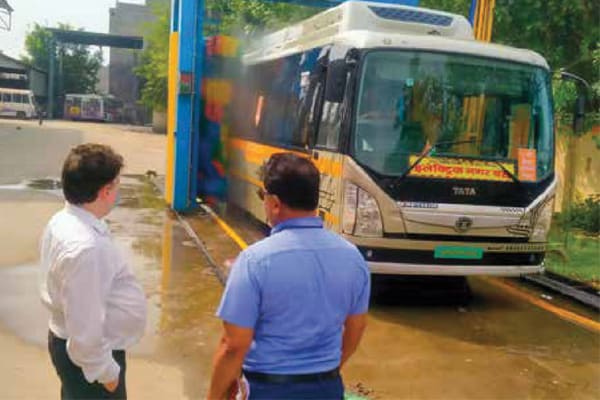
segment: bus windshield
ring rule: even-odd
[[[554,142],[549,73],[540,67],[458,54],[379,50],[367,53],[362,69],[355,122],[352,152],[357,161],[381,174],[389,176],[422,176],[413,164],[421,164],[420,157],[426,155],[430,166],[432,160],[446,160],[446,165],[454,166],[466,163],[478,163],[497,164],[510,175],[524,177],[528,181],[539,181],[549,176],[553,170]]]

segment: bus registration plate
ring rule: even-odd
[[[447,259],[482,259],[484,252],[482,248],[475,247],[457,246],[437,246],[434,251],[434,258]]]

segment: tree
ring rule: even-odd
[[[207,0],[206,7],[208,15],[214,17],[220,24],[215,27],[209,27],[208,32],[211,34],[217,33],[231,35],[244,38],[263,33],[265,30],[274,30],[286,25],[305,19],[322,10],[318,8],[301,6],[297,5],[253,0]]]
[[[144,27],[145,39],[147,45],[142,54],[140,65],[136,67],[135,72],[142,80],[141,101],[147,107],[152,108],[158,111],[162,111],[166,110],[168,90],[168,66],[169,46],[170,24],[170,4],[162,2],[152,3],[153,11],[157,18],[154,22],[148,24]]]
[[[100,50],[92,52],[89,46],[65,43],[57,43],[55,48],[56,66],[57,70],[55,86],[58,90],[57,95],[63,95],[67,93],[95,93],[98,80],[98,72],[102,64],[102,54]],[[36,23],[26,36],[25,45],[26,55],[22,57],[22,61],[46,71],[49,67],[50,45],[52,34],[46,28]],[[62,23],[57,25],[59,29],[73,30],[71,26]]]
[[[495,8],[492,35],[492,41],[511,46],[530,49],[542,54],[547,60],[552,70],[565,68],[591,82],[598,81],[598,68],[593,66],[592,60],[594,51],[599,48],[600,34],[598,27],[598,19],[600,15],[600,2],[592,0],[575,0],[571,1],[557,0],[497,0]],[[465,15],[469,12],[471,0],[421,0],[421,6]]]

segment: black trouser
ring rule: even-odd
[[[342,400],[344,397],[344,388],[342,379],[339,373],[339,368],[322,373],[294,375],[284,375],[268,374],[245,371],[243,373],[248,383],[248,400],[257,400],[290,399],[307,400],[313,399],[320,400]]]
[[[65,400],[78,399],[127,399],[125,378],[126,362],[125,351],[121,350],[113,351],[113,357],[120,367],[119,382],[118,386],[114,392],[107,391],[103,385],[97,382],[90,383],[85,379],[82,369],[73,363],[67,354],[66,345],[66,340],[59,338],[49,331],[48,340],[48,347],[52,362],[61,380],[61,399]]]

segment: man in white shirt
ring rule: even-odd
[[[64,163],[62,173],[62,187],[67,202],[64,208],[53,216],[47,225],[41,243],[41,299],[50,312],[48,345],[51,358],[62,383],[61,399],[126,399],[125,370],[125,349],[137,342],[144,333],[146,318],[146,298],[131,270],[113,242],[107,224],[101,219],[108,214],[117,202],[119,190],[119,176],[124,160],[108,146],[96,144],[83,144],[71,150]]]

